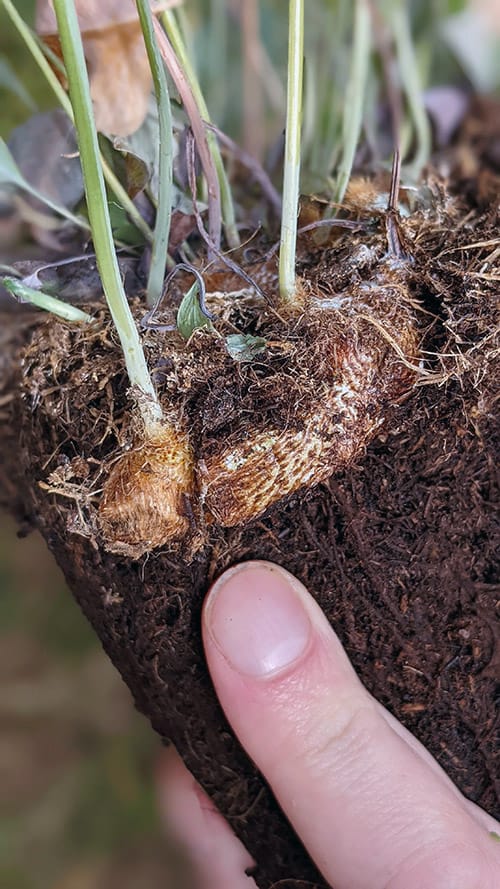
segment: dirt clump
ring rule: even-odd
[[[221,271],[207,273],[207,303],[216,321],[184,341],[177,332],[144,331],[144,346],[170,427],[179,433],[186,462],[163,530],[159,519],[146,527],[128,507],[135,494],[124,482],[124,466],[149,487],[144,509],[154,512],[156,464],[145,447],[116,338],[101,305],[93,307],[97,322],[81,328],[49,318],[39,320],[5,385],[2,404],[6,430],[2,474],[11,508],[42,531],[82,609],[158,734],[172,742],[257,860],[257,885],[325,886],[256,770],[240,748],[216,701],[204,663],[200,633],[200,608],[210,582],[228,566],[247,558],[269,559],[287,567],[309,587],[337,631],[363,682],[429,749],[464,793],[493,814],[499,815],[497,686],[500,653],[495,552],[498,548],[495,403],[498,374],[499,170],[496,160],[481,161],[489,182],[454,154],[455,192],[443,177],[444,161],[409,200],[408,215],[397,218],[397,239],[388,245],[386,213],[366,210],[360,231],[333,229],[322,247],[303,240],[300,263],[302,301],[286,312],[276,298],[273,260],[265,259],[247,270],[262,287],[264,297]],[[477,156],[477,131],[470,123],[469,139]],[[133,307],[139,320],[145,308],[137,299]],[[351,209],[351,218],[360,219],[359,207]],[[171,488],[171,460],[165,484]]]

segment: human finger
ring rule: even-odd
[[[252,877],[246,875],[246,871],[253,866],[252,858],[220,813],[183,763],[173,747],[162,751],[156,774],[156,787],[160,813],[168,829],[169,834],[183,847],[193,872],[196,889],[257,889]]]
[[[227,571],[215,584],[205,602],[203,625],[205,650],[214,685],[227,716],[242,743],[263,774],[324,876],[339,889],[445,889],[498,889],[499,851],[488,831],[472,816],[469,806],[437,764],[404,729],[395,730],[393,721],[361,685],[340,643],[317,604],[300,582],[279,566],[250,561]]]

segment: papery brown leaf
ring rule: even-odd
[[[176,251],[196,228],[196,217],[179,210],[174,210],[171,217],[171,221],[168,251],[173,256]]]
[[[148,100],[153,84],[140,26],[138,22],[131,22],[126,24],[96,32],[90,32],[84,36],[85,54],[88,66],[91,92],[97,129],[102,132],[118,135],[127,135],[135,131],[141,124],[147,112]]]
[[[119,176],[120,180],[124,182],[129,196],[135,198],[146,186],[150,179],[150,173],[147,163],[135,153],[129,150],[126,141],[118,137],[113,140],[112,144],[115,151],[113,165],[115,171]]]
[[[103,133],[127,136],[138,128],[146,115],[152,80],[136,6],[134,0],[76,0],[75,4],[83,40],[97,129]],[[61,57],[60,45],[57,36],[57,23],[50,0],[38,0],[36,11],[36,29],[54,52]],[[180,4],[180,0],[164,0],[150,3],[155,13]]]
[[[138,15],[135,0],[75,0],[75,5],[81,32],[85,36],[86,31],[96,31],[138,20]],[[37,33],[41,35],[54,34],[58,32],[57,23],[51,0],[37,0],[35,25]],[[153,11],[157,13],[181,4],[182,0],[152,0],[150,4]]]

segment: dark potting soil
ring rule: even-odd
[[[341,467],[315,487],[300,487],[253,519],[230,529],[209,521],[195,547],[161,546],[137,559],[106,550],[94,520],[108,466],[130,440],[125,375],[116,339],[106,321],[92,334],[51,319],[40,320],[10,379],[4,378],[2,466],[4,497],[20,520],[40,528],[82,608],[155,731],[172,742],[257,860],[256,879],[259,887],[325,886],[262,780],[238,744],[217,703],[204,662],[200,633],[200,609],[210,581],[232,563],[251,558],[274,560],[296,574],[314,594],[339,635],[359,675],[371,692],[426,745],[463,792],[495,816],[500,815],[498,678],[500,674],[497,490],[498,425],[494,417],[498,372],[498,220],[499,172],[496,162],[482,159],[482,167],[457,182],[453,199],[439,179],[430,177],[428,203],[397,224],[411,265],[406,285],[422,340],[418,373],[414,367],[403,396],[383,403],[384,423]],[[228,378],[227,356],[208,359],[204,332],[187,347],[177,343],[175,356],[188,353],[214,398],[204,402],[207,429],[213,423],[213,439],[222,438],[236,423],[235,392],[242,392],[247,410],[252,390],[259,415],[276,411],[276,376],[284,366],[262,374],[268,389],[241,385],[247,370],[235,363],[234,380]],[[373,232],[337,235],[325,248],[303,250],[302,272],[306,280],[326,281],[314,269],[328,267],[330,295],[356,286],[348,258],[362,241],[373,252],[365,274],[373,277],[380,269],[385,222],[383,213]],[[158,333],[146,334],[149,365],[157,367],[157,384],[168,387],[171,370]],[[252,334],[261,332],[254,313],[250,312]],[[186,380],[176,365],[177,383]]]

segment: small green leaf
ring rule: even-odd
[[[116,243],[127,244],[135,247],[144,244],[144,236],[130,219],[125,209],[112,199],[108,201],[109,215],[114,238]]]
[[[176,319],[177,327],[184,339],[188,340],[196,329],[205,328],[213,329],[210,320],[202,311],[198,296],[199,285],[196,281],[187,292],[183,298],[178,310]]]
[[[267,344],[266,338],[249,334],[232,334],[225,337],[226,347],[229,354],[234,360],[241,362],[249,362],[253,361],[255,357],[265,351]]]
[[[71,322],[81,322],[90,323],[94,319],[90,315],[84,312],[72,305],[42,292],[27,286],[15,278],[6,277],[1,281],[5,288],[21,303],[29,303]]]
[[[489,834],[492,839],[496,842],[500,842],[500,835],[498,832],[494,831],[490,831]]]

